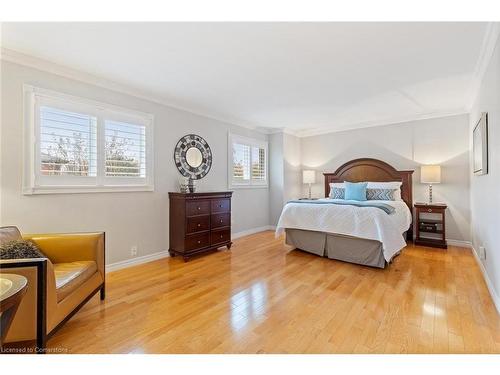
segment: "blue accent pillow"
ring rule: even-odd
[[[367,187],[368,183],[366,182],[355,183],[345,182],[345,200],[347,200],[366,201],[367,199],[366,195]]]

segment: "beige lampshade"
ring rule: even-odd
[[[441,167],[438,165],[424,165],[422,166],[421,167],[421,177],[420,179],[421,183],[425,183],[429,184],[440,183],[441,181]]]
[[[315,180],[316,174],[314,170],[303,170],[303,183],[306,184],[314,184],[315,182]]]

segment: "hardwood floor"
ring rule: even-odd
[[[111,273],[107,276],[107,298],[101,303],[97,295],[48,342],[49,348],[65,348],[71,353],[500,353],[500,318],[495,309],[479,269],[469,249],[451,247],[446,251],[421,247],[408,246],[386,270],[380,270],[326,259],[295,250],[291,252],[281,239],[275,240],[273,232],[262,232],[235,241],[231,251],[225,250],[199,257],[185,263],[178,257],[164,259]]]

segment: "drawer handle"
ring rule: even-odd
[[[196,225],[199,227],[201,227],[201,224],[199,223]]]
[[[223,235],[220,235],[220,238],[223,238]]]
[[[200,244],[201,242],[201,240],[198,240],[197,243]]]
[[[220,223],[223,223],[223,220],[221,218]]]
[[[197,209],[200,210],[201,210],[201,207],[198,206]]]
[[[426,210],[430,213],[431,211],[432,213],[432,209],[431,209]]]
[[[222,208],[222,204],[219,204],[219,208]]]

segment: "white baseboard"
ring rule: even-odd
[[[450,239],[446,239],[448,245],[453,246],[468,248],[472,248],[472,243],[469,241],[458,240]]]
[[[473,255],[474,255],[475,259],[481,270],[485,281],[492,299],[496,308],[498,313],[500,314],[500,297],[496,291],[493,284],[490,279],[485,268],[474,247],[471,246]]]
[[[107,264],[105,268],[107,273],[141,264],[149,262],[163,258],[170,256],[169,255],[168,251],[162,251],[156,253],[143,256],[125,260],[110,264]]]
[[[235,233],[232,233],[231,237],[233,238],[231,239],[235,239],[253,234],[264,231],[272,230],[276,230],[274,226],[267,225],[269,226],[265,226],[253,228]]]
[[[134,258],[125,260],[110,264],[107,264],[105,268],[107,273],[141,264],[164,258],[169,256],[168,251],[162,251],[156,253]],[[261,227],[253,228],[251,229],[235,233],[232,234],[232,239],[236,239],[245,236],[268,230],[275,230],[275,226],[263,226]]]

